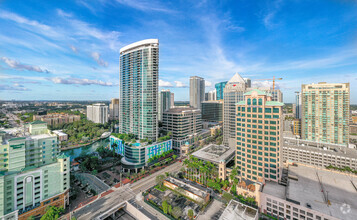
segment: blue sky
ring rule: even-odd
[[[357,103],[357,1],[353,0],[270,0],[196,1],[186,0],[170,1],[148,0],[65,0],[58,1],[8,0],[0,0],[0,99],[35,100],[108,100],[119,95],[119,49],[128,44],[147,38],[158,38],[160,42],[160,89],[169,88],[175,93],[175,100],[189,100],[188,90],[189,76],[196,75],[206,78],[206,91],[212,90],[215,83],[228,80],[237,72],[253,80],[271,78],[275,76],[284,78],[278,84],[284,94],[284,102],[294,102],[294,92],[300,90],[302,83],[331,82],[349,82],[351,86],[351,103]],[[254,85],[270,85],[268,81],[257,81]]]

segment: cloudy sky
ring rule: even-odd
[[[35,100],[108,100],[119,95],[119,49],[128,44],[147,38],[158,38],[160,42],[160,89],[169,88],[175,93],[175,100],[189,100],[188,91],[189,76],[196,75],[206,78],[206,91],[212,90],[215,83],[228,80],[237,72],[252,79],[268,79],[274,76],[284,78],[278,84],[284,94],[284,102],[294,102],[294,92],[300,90],[301,83],[332,82],[349,82],[351,86],[351,103],[357,103],[357,0],[266,0],[198,1],[186,0],[170,1],[148,0],[63,0],[59,1],[7,0],[0,0],[0,99]],[[257,81],[256,84],[270,85],[265,81]]]

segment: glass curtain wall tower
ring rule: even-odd
[[[155,141],[158,136],[158,79],[159,75],[158,71],[159,59],[159,43],[158,39],[149,39],[145,40],[139,41],[124,47],[120,51],[120,133],[130,133],[136,135],[138,139],[143,139],[147,138]]]

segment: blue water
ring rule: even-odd
[[[90,154],[93,152],[95,152],[98,147],[102,146],[107,147],[109,143],[109,138],[107,138],[98,141],[92,144],[78,148],[61,151],[63,153],[68,156],[70,156],[71,161],[77,157],[83,155]]]

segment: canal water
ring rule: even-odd
[[[109,136],[108,138],[102,139],[95,142],[89,145],[77,148],[66,150],[60,151],[63,153],[68,156],[70,156],[71,161],[77,157],[83,155],[90,154],[93,152],[95,152],[98,147],[102,146],[107,147],[109,143]]]

